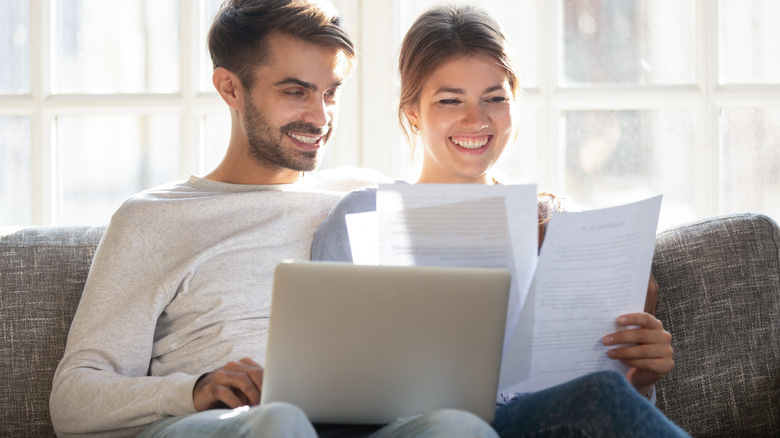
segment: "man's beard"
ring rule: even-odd
[[[284,147],[282,143],[287,132],[325,136],[322,140],[324,146],[333,130],[330,124],[327,133],[311,124],[300,121],[291,122],[279,128],[274,127],[256,108],[250,96],[247,95],[244,121],[246,128],[250,154],[260,165],[270,168],[283,168],[298,171],[312,171],[318,167],[320,159],[319,150],[307,151],[302,151]]]

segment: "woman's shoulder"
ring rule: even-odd
[[[342,197],[336,204],[332,210],[330,215],[336,214],[343,215],[353,213],[372,211],[376,210],[377,186],[370,186],[351,191]]]

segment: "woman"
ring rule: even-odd
[[[401,92],[398,112],[401,126],[412,147],[419,141],[423,148],[423,163],[418,183],[465,183],[494,184],[493,167],[516,132],[520,89],[517,66],[510,45],[493,19],[483,11],[474,7],[443,5],[427,10],[409,29],[402,44],[399,62]],[[554,388],[528,395],[507,397],[508,403],[498,408],[493,425],[502,436],[519,436],[546,431],[556,436],[565,430],[584,432],[592,436],[673,436],[685,434],[642,398],[652,398],[654,383],[673,369],[671,337],[656,318],[647,312],[620,316],[618,324],[639,327],[609,334],[601,340],[607,345],[625,343],[637,345],[612,349],[607,355],[630,366],[626,379],[615,379],[612,373],[597,373]],[[344,215],[376,209],[376,188],[368,188],[350,193],[337,204],[316,234],[312,249],[312,260],[352,261]],[[552,211],[563,209],[559,198],[543,193],[539,198],[540,242],[543,237],[544,225]],[[646,309],[653,309],[655,300],[655,284],[651,277]]]

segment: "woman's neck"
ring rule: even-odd
[[[491,185],[497,183],[489,172],[477,177],[456,177],[452,176],[448,177],[425,175],[427,174],[421,174],[416,183],[421,184],[484,184]]]

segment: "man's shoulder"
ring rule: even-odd
[[[145,206],[146,205],[155,204],[159,201],[167,199],[187,198],[197,196],[198,190],[190,185],[187,180],[178,180],[165,183],[142,191],[132,195],[123,202],[119,209],[121,211]]]

